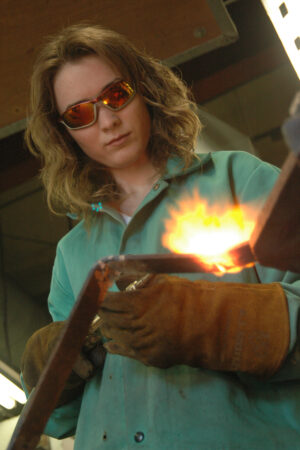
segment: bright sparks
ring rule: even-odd
[[[215,273],[221,275],[225,272],[237,272],[243,269],[243,267],[236,267],[228,252],[231,248],[244,242],[248,241],[255,224],[255,213],[247,209],[247,213],[236,206],[219,213],[215,208],[208,207],[207,203],[200,198],[197,191],[191,196],[183,198],[179,203],[177,209],[169,209],[170,219],[165,220],[165,227],[166,231],[162,238],[162,244],[167,248],[176,253],[187,253],[194,254],[199,257],[201,261],[209,266],[217,268]]]

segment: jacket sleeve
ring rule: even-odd
[[[290,334],[290,343],[287,357],[284,363],[277,373],[269,381],[277,381],[300,380],[300,331],[299,327],[300,307],[300,275],[292,272],[283,272],[261,266],[257,266],[257,270],[260,277],[261,281],[266,283],[269,282],[276,281],[280,283],[284,291],[286,296],[289,314]]]
[[[63,256],[58,245],[56,257],[54,264],[50,290],[48,301],[49,310],[52,317],[53,321],[66,320],[70,313],[74,304],[75,300],[71,285],[64,262]],[[52,413],[47,423],[44,433],[45,434],[58,439],[62,439],[74,435],[76,428],[82,399],[82,395],[81,395],[70,402],[55,409]]]
[[[49,311],[52,317],[53,321],[57,321],[66,320],[69,316],[76,300],[65,264],[63,252],[61,251],[60,244],[58,244],[56,256],[53,268],[52,275],[49,297],[48,298],[48,305]]]
[[[82,395],[74,400],[67,404],[55,409],[52,413],[45,427],[44,434],[53,437],[57,439],[61,439],[75,435],[79,413],[81,405]]]
[[[300,379],[300,329],[299,325],[300,307],[300,275],[292,272],[285,272],[257,264],[256,268],[260,283],[280,282],[286,296],[289,313],[290,329],[290,342],[288,355],[280,370],[269,380],[272,381],[280,381]],[[242,204],[255,201],[259,208],[262,207],[278,176],[279,169],[267,163],[263,163],[250,155],[244,154],[243,168],[251,168],[250,175],[246,176],[241,173],[244,169],[239,166],[240,171],[237,174],[238,168],[233,161],[233,173],[236,173],[235,180],[238,179],[238,183],[235,183],[237,191],[237,196]]]

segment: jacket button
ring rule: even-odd
[[[159,183],[156,183],[153,188],[154,191],[155,189],[155,191],[159,189],[159,185],[160,187]]]
[[[136,433],[134,437],[135,441],[139,443],[143,441],[144,439],[144,433],[139,431],[137,432]]]

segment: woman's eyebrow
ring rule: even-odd
[[[92,98],[85,98],[68,105],[67,106],[65,109],[65,111],[70,108],[78,104],[85,102],[90,101],[96,98],[102,94],[100,93],[102,93],[113,84],[122,79],[123,78],[117,77],[115,79],[104,86],[101,90],[99,94]]]

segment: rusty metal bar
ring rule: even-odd
[[[136,275],[148,273],[192,273],[197,272],[206,273],[219,272],[218,266],[211,264],[209,265],[203,260],[195,254],[182,254],[169,253],[165,254],[125,255],[107,257],[100,260],[101,264],[107,264],[111,273],[113,270],[115,279],[124,274],[129,276],[131,274]],[[229,253],[233,260],[235,265],[244,266],[250,262],[254,262],[254,256],[247,242],[233,248]]]
[[[74,364],[83,345],[84,339],[88,332],[89,326],[95,315],[106,293],[108,287],[110,283],[109,272],[107,267],[101,268],[97,265],[91,272],[87,280],[66,324],[64,331],[47,364],[36,387],[32,392],[22,412],[8,447],[7,450],[28,450],[35,449],[49,417],[55,407]]]
[[[279,177],[264,205],[263,209],[258,217],[256,226],[250,238],[249,244],[254,255],[254,259],[263,265],[272,267],[284,270],[288,270],[300,273],[300,157],[291,152],[284,164]]]
[[[250,245],[255,257],[261,264],[285,270],[289,270],[300,273],[300,91],[298,91],[294,98],[290,107],[290,117],[285,120],[282,127],[282,134],[291,152],[285,162],[280,175],[258,218],[256,227],[250,239]]]

